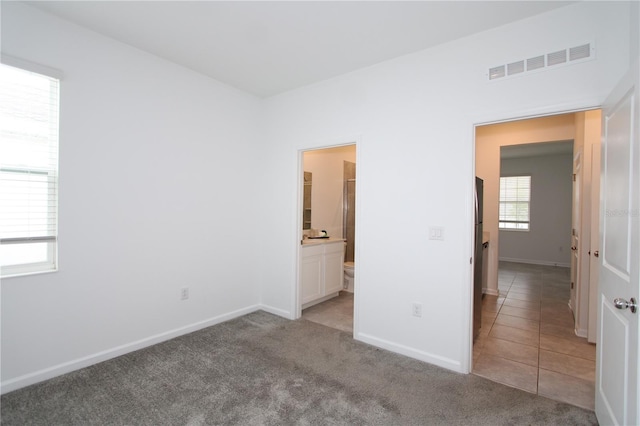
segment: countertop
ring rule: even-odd
[[[324,244],[342,242],[346,241],[346,240],[342,238],[337,238],[331,237],[329,238],[306,238],[302,240],[302,245],[305,246],[315,245],[320,244]]]

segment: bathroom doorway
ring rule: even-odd
[[[302,187],[300,216],[302,221],[300,232],[298,298],[301,318],[353,334],[356,245],[356,144],[343,145],[303,151],[301,155],[301,166],[300,171]]]

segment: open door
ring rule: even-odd
[[[639,314],[637,306],[640,293],[640,138],[638,114],[640,110],[639,97],[640,68],[637,61],[634,66],[611,94],[604,106],[602,118],[602,147],[600,239],[600,282],[598,298],[598,344],[596,370],[596,414],[600,424],[623,425],[640,424],[638,382],[639,344]]]

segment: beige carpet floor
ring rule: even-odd
[[[498,384],[478,376],[459,374],[355,341],[347,333],[305,320],[290,321],[262,312],[257,312],[4,395],[1,399],[1,424],[7,425],[589,425],[598,423],[593,412]]]

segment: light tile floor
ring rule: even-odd
[[[326,301],[303,310],[301,318],[314,322],[352,334],[353,334],[353,321],[354,299],[354,294],[346,291],[341,291],[338,297],[333,298]]]
[[[488,379],[556,400],[593,410],[595,398],[595,346],[575,335],[573,316],[568,306],[570,295],[570,270],[566,268],[505,262],[499,262],[499,296],[485,295],[483,300],[482,323],[479,336],[474,345],[473,373]]]

